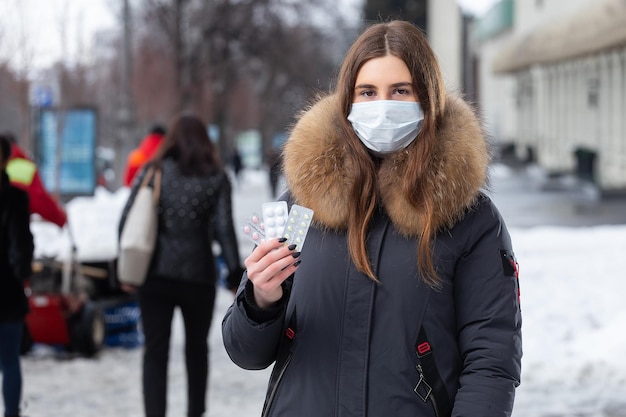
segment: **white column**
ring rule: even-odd
[[[574,61],[568,61],[565,65],[565,103],[564,107],[565,115],[565,129],[562,144],[560,148],[559,157],[562,169],[572,169],[573,166],[571,157],[575,132],[575,110],[576,106],[575,97],[575,76],[576,66]]]
[[[597,146],[593,147],[598,150],[598,156],[596,160],[595,169],[596,180],[601,189],[606,187],[605,178],[609,169],[611,156],[610,155],[612,151],[610,142],[611,110],[611,74],[609,56],[606,52],[597,57],[600,67],[600,87],[599,126],[597,140]]]
[[[547,153],[549,150],[549,143],[554,140],[555,135],[556,115],[555,110],[557,106],[555,105],[556,101],[556,90],[555,86],[556,82],[556,73],[553,65],[546,66],[546,84],[545,89],[547,93],[546,100],[546,120],[545,135],[537,151],[540,157],[540,161],[544,161]]]
[[[588,122],[589,122],[583,144],[585,146],[592,146],[598,136],[599,123],[599,103],[592,105],[589,102],[589,95],[591,94],[591,90],[594,88],[592,84],[599,82],[599,77],[598,64],[595,58],[589,57],[586,64],[587,65],[586,98],[588,113]]]
[[[568,120],[568,99],[569,95],[568,88],[568,80],[567,61],[558,64],[559,84],[559,104],[558,108],[559,116],[559,130],[552,147],[553,165],[556,170],[559,171],[565,168],[563,158],[567,144],[567,136],[569,131]]]
[[[529,98],[529,102],[528,104],[530,109],[529,120],[530,144],[536,149],[539,143],[541,143],[540,127],[541,113],[541,101],[542,89],[540,77],[541,77],[541,72],[538,65],[534,65],[528,72],[528,76],[531,87],[532,94]]]
[[[588,125],[587,98],[587,75],[585,62],[582,58],[575,61],[576,71],[574,89],[575,92],[574,103],[575,108],[574,113],[574,120],[575,132],[573,138],[573,147],[582,142],[585,135],[585,129]]]
[[[548,94],[546,86],[546,65],[538,65],[535,69],[535,78],[536,82],[535,86],[536,108],[536,144],[535,149],[537,149],[539,145],[547,140],[546,129],[548,116],[546,107]]]
[[[611,84],[610,93],[610,107],[611,117],[609,129],[608,146],[610,152],[607,158],[606,184],[611,188],[619,186],[620,176],[623,178],[626,176],[621,176],[620,165],[621,161],[624,157],[621,147],[620,138],[621,125],[626,114],[622,106],[622,75],[623,69],[618,52],[612,52],[609,57],[611,70],[610,73]]]
[[[617,117],[620,121],[620,128],[618,132],[618,137],[620,160],[620,182],[619,187],[622,189],[626,189],[626,47],[624,47],[620,53],[621,81],[621,101],[620,112]]]

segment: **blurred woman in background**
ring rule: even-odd
[[[158,239],[146,280],[137,291],[145,337],[145,347],[143,361],[143,391],[146,417],[163,417],[166,413],[167,369],[172,318],[176,307],[180,308],[185,327],[185,352],[188,388],[188,417],[201,417],[205,411],[208,371],[208,348],[207,339],[212,318],[216,293],[217,271],[212,245],[214,240],[220,244],[221,252],[230,272],[226,283],[229,288],[236,289],[242,274],[241,262],[232,218],[231,185],[202,121],[194,115],[183,115],[174,120],[153,159],[141,169],[134,181],[130,196],[122,215],[120,226],[122,231],[127,213],[148,170],[152,167],[161,171],[161,189],[159,201]]]

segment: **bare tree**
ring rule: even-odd
[[[152,25],[149,37],[152,42],[159,42],[164,34],[170,47],[165,62],[175,63],[173,70],[178,100],[176,110],[189,109],[208,111],[210,121],[217,125],[220,133],[220,151],[224,156],[230,152],[238,120],[247,118],[240,117],[241,103],[254,101],[258,104],[248,106],[248,110],[260,112],[256,117],[266,145],[274,133],[285,129],[287,118],[303,105],[313,89],[325,89],[328,85],[334,53],[331,49],[333,43],[324,42],[322,22],[330,26],[342,25],[329,1],[243,0],[219,0],[203,1],[181,0],[144,0],[144,14]],[[317,22],[310,17],[316,13],[323,18]],[[158,27],[159,33],[155,33],[154,22]],[[247,90],[241,85],[253,87]]]
[[[58,97],[56,97],[56,150],[54,158],[55,163],[54,170],[55,191],[58,198],[61,191],[61,168],[64,154],[67,150],[63,148],[63,139],[65,131],[68,112],[72,107],[93,105],[93,98],[91,94],[94,90],[88,83],[87,75],[88,70],[81,61],[81,41],[80,36],[75,40],[79,43],[76,56],[70,56],[68,45],[71,40],[67,34],[73,23],[80,24],[80,19],[72,20],[74,10],[70,6],[69,0],[65,0],[63,6],[57,10],[56,21],[61,49],[61,58],[53,65],[52,72],[58,86]]]
[[[220,153],[227,156],[232,149],[235,136],[244,129],[254,129],[261,132],[264,150],[271,146],[272,138],[288,129],[293,117],[317,91],[327,89],[334,75],[339,47],[346,44],[344,38],[349,33],[332,0],[145,0],[134,3],[133,36],[133,63],[130,89],[126,89],[121,69],[123,58],[123,34],[110,35],[105,46],[100,43],[98,51],[109,50],[107,54],[99,54],[96,62],[88,64],[77,59],[71,62],[67,56],[61,59],[50,72],[57,74],[64,107],[85,104],[98,107],[100,137],[104,143],[114,147],[119,155],[116,170],[121,171],[120,162],[126,155],[118,142],[120,98],[125,90],[132,96],[133,119],[143,132],[152,122],[167,122],[177,112],[191,110],[200,114],[209,122],[217,126],[220,133]],[[0,87],[10,86],[21,105],[20,113],[25,115],[22,136],[28,139],[28,80],[33,54],[24,32],[21,45],[21,69],[15,73],[15,83],[4,82]],[[59,34],[66,49],[69,10],[66,6],[64,14],[59,14]],[[122,14],[117,0],[115,12]],[[15,1],[16,6],[23,9],[21,2]]]
[[[310,100],[311,96],[328,90],[336,63],[327,49],[332,43],[324,34],[314,27],[301,25],[294,26],[276,25],[266,34],[267,38],[259,40],[264,46],[260,55],[248,70],[255,81],[255,92],[261,105],[260,126],[265,150],[270,149],[273,136],[286,130],[293,120],[293,116]],[[273,41],[280,38],[280,42]]]
[[[8,59],[4,58],[0,54],[0,124],[2,130],[15,130],[14,120],[19,120],[19,112],[14,104],[15,102],[15,92],[18,91],[17,82],[15,75],[9,65]],[[4,52],[7,42],[4,27],[0,25],[0,52]]]
[[[0,63],[0,130],[5,130],[15,132],[19,132],[20,122],[22,115],[16,98],[21,88],[15,73],[6,63]]]
[[[16,100],[19,104],[20,122],[20,130],[19,134],[21,142],[26,149],[31,149],[30,132],[30,113],[29,92],[30,84],[28,76],[32,69],[34,51],[26,33],[26,20],[24,16],[24,6],[22,1],[15,5],[18,9],[19,22],[18,37],[18,48],[19,60],[18,69],[16,74],[17,82]]]
[[[391,19],[402,19],[412,21],[426,32],[428,31],[427,18],[428,0],[366,0],[363,7],[364,13],[364,17],[366,21],[383,21]]]
[[[183,85],[184,75],[187,65],[184,58],[184,52],[186,47],[183,35],[183,6],[188,0],[161,1],[153,0],[148,0],[143,8],[142,19],[143,27],[138,35],[138,46],[136,52],[136,59],[134,83],[134,93],[137,99],[137,112],[139,119],[144,121],[155,120],[167,120],[173,114],[187,107],[189,87]]]

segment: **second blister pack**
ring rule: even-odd
[[[294,204],[291,208],[287,221],[287,224],[283,235],[287,240],[286,244],[296,244],[296,250],[301,251],[313,217],[313,210],[309,209],[309,208]]]
[[[257,214],[252,214],[245,224],[243,230],[253,243],[258,244],[268,239],[284,237],[288,240],[284,243],[287,245],[295,244],[298,251],[302,249],[307,234],[313,218],[313,210],[306,207],[294,204],[289,211],[286,201],[262,203],[262,217]]]
[[[246,221],[243,227],[243,231],[250,240],[257,245],[265,240],[265,234],[264,227],[261,216],[260,216],[254,212]]]

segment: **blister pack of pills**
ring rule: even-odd
[[[243,231],[250,240],[257,245],[265,240],[265,234],[264,227],[261,216],[255,213],[253,213],[246,221],[243,227]]]
[[[265,234],[265,239],[269,239],[281,237],[283,236],[283,232],[286,226],[289,212],[287,202],[283,201],[273,202],[263,203],[262,207],[263,219],[263,223]]]
[[[286,245],[295,244],[296,250],[300,251],[303,245],[313,217],[313,210],[299,205],[293,205],[289,211],[286,201],[262,203],[262,217],[257,214],[252,214],[243,227],[243,231],[253,243],[258,244],[268,239],[283,237],[287,238]]]
[[[294,204],[291,208],[287,221],[287,224],[283,235],[287,240],[286,244],[296,244],[296,250],[301,251],[309,228],[313,217],[313,210],[309,209],[309,208]]]

